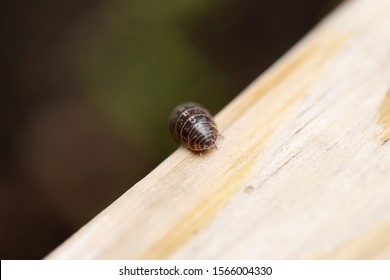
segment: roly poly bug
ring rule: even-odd
[[[184,103],[177,106],[170,115],[169,124],[171,134],[174,139],[185,147],[194,152],[203,152],[216,147],[215,144],[219,136],[219,133],[216,125],[212,118],[212,115],[202,106],[193,102]]]

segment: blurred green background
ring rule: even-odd
[[[235,1],[231,0],[176,0],[100,1],[96,0],[76,1],[14,1],[2,2],[0,12],[1,54],[0,131],[0,255],[1,259],[34,259],[43,257],[155,167],[178,147],[170,137],[167,124],[169,113],[178,104],[185,101],[196,101],[207,107],[214,115],[218,112],[252,81],[284,53],[341,1],[334,0],[262,0]]]

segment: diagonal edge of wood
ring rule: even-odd
[[[218,142],[218,149],[199,157],[181,147],[143,179],[51,253],[47,259],[383,259],[390,258],[390,118],[390,1],[355,0],[344,3],[216,116],[223,137]]]

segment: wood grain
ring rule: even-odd
[[[386,259],[390,257],[390,129],[390,0],[356,0],[346,2],[328,17],[217,115],[216,120],[223,136],[217,144],[219,149],[200,156],[180,148],[143,179],[51,253],[47,259],[248,259],[256,258],[277,259]]]

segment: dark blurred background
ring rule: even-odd
[[[172,108],[184,101],[194,101],[204,104],[214,114],[218,112],[252,81],[284,53],[340,2],[339,0],[247,0],[243,1],[223,0],[170,0],[106,1],[94,0],[74,1],[29,1],[13,0],[0,4],[0,57],[1,61],[0,118],[0,258],[5,259],[33,259],[42,258],[149,172],[177,148],[167,129],[167,119]]]

